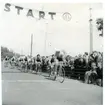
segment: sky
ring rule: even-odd
[[[9,48],[18,53],[28,55],[30,54],[30,50],[31,36],[33,33],[33,56],[34,56],[39,53],[39,54],[44,55],[48,55],[53,53],[57,50],[64,50],[69,54],[73,56],[80,53],[89,52],[90,42],[89,20],[89,7],[93,8],[92,9],[92,15],[93,23],[92,21],[93,29],[93,50],[102,51],[103,42],[103,38],[98,35],[99,33],[96,26],[96,19],[102,17],[103,17],[103,13],[102,4],[100,3],[88,4],[72,3],[74,4],[68,3],[63,4],[61,3],[22,3],[18,4],[14,3],[14,5],[20,6],[27,9],[23,9],[20,13],[20,15],[17,14],[17,11],[14,6],[10,6],[11,11],[9,12],[4,11],[5,6],[4,5],[6,4],[1,4],[2,8],[1,10],[2,10],[0,18],[1,23],[0,28],[1,41],[1,45]],[[28,11],[28,7],[30,9],[41,10],[46,11],[45,16],[46,19],[37,20],[38,15],[38,11],[33,11],[33,14],[36,18],[28,17],[26,16]],[[68,11],[71,15],[71,20],[69,21],[65,21],[62,17],[63,13],[64,13]],[[55,15],[53,20],[51,20],[48,14],[48,12],[56,12],[56,17]],[[45,48],[45,37],[46,39],[46,51]],[[57,13],[57,12],[59,12],[61,13]]]

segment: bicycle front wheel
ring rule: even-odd
[[[60,82],[61,83],[63,83],[65,79],[65,72],[63,67],[62,70],[61,68],[58,72],[58,76],[57,74],[56,80]]]

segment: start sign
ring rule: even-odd
[[[37,16],[39,20],[41,19],[45,19],[45,16],[48,15],[50,15],[48,16],[52,19],[50,20],[54,20],[55,16],[56,16],[56,12],[50,12],[38,11],[37,9],[37,13],[38,15]],[[71,20],[71,16],[70,13],[66,12],[64,14],[63,12],[62,18],[67,21],[70,21]],[[28,9],[26,15],[28,18],[29,16],[34,18],[36,14],[34,14],[34,10],[30,9]],[[21,11],[24,11],[22,10],[26,8],[24,8],[19,6],[15,6],[14,4],[14,6],[18,15],[22,14],[21,13]],[[12,4],[6,3],[5,6],[4,11],[9,12],[11,11],[11,8]]]

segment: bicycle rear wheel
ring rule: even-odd
[[[61,68],[58,72],[58,76],[57,74],[56,80],[60,82],[61,83],[63,83],[65,79],[65,72],[63,67],[62,70]]]

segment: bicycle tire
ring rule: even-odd
[[[49,78],[54,81],[56,80],[56,77],[55,72],[53,67],[49,75]]]

